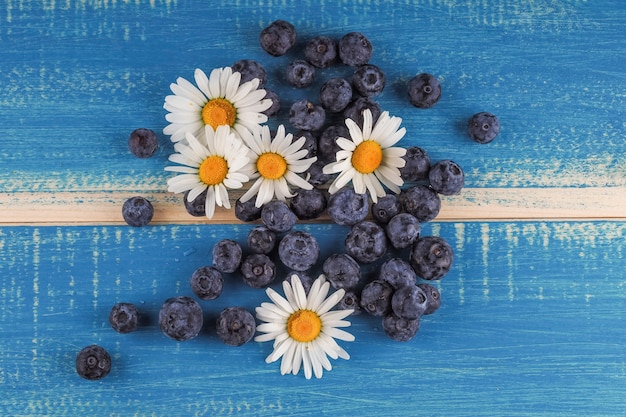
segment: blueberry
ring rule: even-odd
[[[244,259],[241,265],[241,272],[243,280],[246,284],[253,288],[263,288],[269,286],[274,281],[276,274],[276,267],[273,261],[266,254],[251,254]]]
[[[313,188],[309,190],[299,190],[295,196],[291,198],[290,203],[291,209],[299,220],[309,220],[318,218],[326,210],[327,202],[324,192],[317,188]]]
[[[454,255],[451,247],[443,238],[436,236],[426,236],[418,239],[412,246],[409,256],[409,261],[417,275],[427,280],[436,280],[440,279],[448,273],[453,262]]]
[[[373,50],[372,44],[366,36],[359,32],[349,32],[340,39],[338,47],[339,51],[338,51],[341,61],[348,66],[358,66],[366,64],[371,58]]]
[[[274,116],[278,114],[281,106],[281,102],[280,98],[276,92],[272,90],[265,89],[266,93],[265,98],[272,100],[272,105],[267,109],[261,112],[269,117],[270,116]]]
[[[358,97],[349,104],[344,111],[344,116],[351,119],[356,122],[357,125],[361,127],[363,126],[363,114],[364,110],[369,109],[372,114],[372,120],[374,124],[380,115],[382,111],[380,105],[368,97]]]
[[[439,213],[441,206],[441,200],[437,192],[425,185],[415,185],[415,186],[402,190],[399,196],[400,201],[404,211],[416,217],[419,222],[427,222],[433,220]]]
[[[132,131],[128,140],[128,146],[131,152],[138,158],[147,158],[152,156],[158,148],[158,138],[153,130],[144,128],[140,128]]]
[[[320,251],[319,245],[315,237],[309,233],[302,231],[291,231],[282,238],[279,244],[278,250],[279,258],[285,266],[296,271],[305,271],[311,268],[317,261]]]
[[[402,287],[410,285],[415,285],[416,279],[416,274],[409,262],[408,262],[403,259],[395,257],[384,262],[379,269],[378,279],[387,282],[396,290]]]
[[[294,141],[302,137],[305,137],[305,142],[301,149],[306,149],[308,152],[304,158],[309,158],[313,157],[317,155],[318,140],[316,136],[311,131],[301,130],[293,135]]]
[[[342,78],[336,77],[328,80],[321,86],[319,96],[321,105],[328,111],[332,113],[342,112],[348,105],[352,98],[352,87],[348,81]]]
[[[420,223],[416,217],[408,213],[399,213],[391,219],[385,227],[386,234],[392,246],[397,249],[402,249],[410,246],[419,238],[420,232]]]
[[[250,81],[256,78],[259,82],[258,88],[264,88],[267,79],[267,75],[263,66],[258,62],[254,60],[248,59],[243,59],[235,62],[232,66],[232,70],[241,74],[240,84]]]
[[[111,371],[111,357],[107,351],[103,347],[94,344],[83,348],[78,354],[76,358],[76,372],[83,378],[89,380],[98,380],[103,378]]]
[[[291,280],[293,275],[297,275],[300,280],[303,287],[306,293],[308,293],[314,281],[314,280],[309,273],[309,271],[290,271],[286,276],[285,280],[291,284]]]
[[[353,74],[352,79],[352,85],[357,92],[363,96],[370,97],[381,94],[385,86],[386,82],[385,74],[383,72],[377,65],[367,64],[358,67]]]
[[[261,212],[262,208],[256,207],[254,198],[253,198],[241,203],[240,199],[237,199],[235,203],[235,215],[240,221],[245,222],[251,222],[257,220],[261,218]]]
[[[430,157],[424,149],[416,146],[412,146],[407,148],[406,149],[406,153],[403,157],[406,163],[404,167],[400,168],[400,172],[402,179],[406,182],[414,182],[428,179],[428,175],[430,168]]]
[[[238,269],[242,260],[243,252],[239,243],[231,239],[222,239],[215,244],[212,250],[212,262],[214,267],[219,271],[223,273],[233,273]]]
[[[125,221],[128,225],[135,227],[141,227],[146,225],[153,219],[154,209],[150,201],[140,196],[136,196],[130,198],[124,202],[122,209],[122,214]]]
[[[383,319],[382,324],[383,330],[390,339],[401,342],[405,342],[409,341],[415,337],[419,330],[420,324],[420,318],[409,320],[399,317],[392,313],[386,315]]]
[[[256,329],[256,323],[252,314],[244,308],[235,306],[237,307],[229,307],[221,311],[216,321],[216,329],[218,337],[226,344],[232,346],[240,346],[251,340],[255,333]]]
[[[333,253],[324,261],[322,269],[325,275],[328,280],[335,289],[353,289],[358,285],[361,278],[361,271],[359,263],[353,258],[350,255],[341,253]]]
[[[379,225],[371,221],[366,220],[354,225],[348,233],[345,240],[345,244],[346,252],[359,262],[364,263],[371,263],[380,259],[387,252],[387,238],[384,229]]]
[[[159,312],[159,325],[162,332],[169,338],[179,341],[185,341],[195,338],[199,333],[203,324],[203,311],[199,304],[192,298],[185,296],[179,296],[166,299]]]
[[[424,283],[416,285],[423,290],[426,295],[427,299],[427,304],[426,309],[423,314],[426,315],[434,313],[439,308],[441,304],[441,300],[440,293],[438,289],[432,285],[427,283]]]
[[[205,190],[192,201],[190,203],[187,198],[190,191],[187,191],[184,193],[183,200],[186,211],[191,215],[197,217],[202,217],[206,215],[205,208],[207,190]]]
[[[392,312],[399,317],[404,319],[411,320],[417,319],[423,315],[427,307],[427,297],[423,290],[416,285],[408,285],[395,290],[391,302]]]
[[[388,194],[381,198],[378,198],[377,202],[372,204],[371,209],[372,217],[378,222],[384,224],[388,223],[395,215],[399,214],[402,210],[402,206],[398,198],[395,194]]]
[[[318,159],[311,165],[307,172],[309,176],[308,181],[311,185],[317,186],[325,184],[329,182],[336,174],[327,174],[323,172],[323,168],[328,163],[322,159]]]
[[[257,226],[250,230],[247,237],[247,245],[250,250],[255,253],[259,253],[268,254],[274,249],[277,241],[276,233],[269,229],[265,226]]]
[[[346,291],[344,295],[335,307],[339,310],[353,310],[352,315],[357,315],[361,313],[360,302],[360,297],[355,292],[351,291]]]
[[[297,35],[295,27],[289,22],[282,20],[276,20],[262,30],[259,38],[262,49],[273,56],[282,56],[295,44]]]
[[[318,145],[318,153],[325,161],[336,161],[336,153],[341,150],[340,146],[337,143],[337,139],[341,137],[346,138],[350,137],[348,129],[345,125],[336,125],[332,124],[325,128],[320,135]]]
[[[344,187],[329,197],[327,205],[327,212],[331,220],[336,224],[352,226],[364,220],[367,216],[369,209],[369,200],[367,194],[356,193],[352,187]]]
[[[366,284],[361,291],[360,301],[360,305],[363,310],[369,314],[375,316],[383,316],[387,314],[391,311],[391,301],[394,290],[392,286],[386,282],[381,280],[373,280]]]
[[[212,300],[217,298],[221,295],[223,288],[223,277],[220,271],[214,267],[210,266],[204,266],[196,269],[192,274],[190,281],[190,286],[195,295],[204,300]]]
[[[439,101],[441,94],[441,86],[439,80],[431,74],[425,73],[421,73],[411,79],[408,84],[408,96],[410,103],[419,108],[429,108],[435,105]]]
[[[315,78],[315,67],[306,61],[302,60],[297,60],[290,63],[287,67],[285,73],[287,81],[291,86],[298,88],[302,88],[306,87],[310,85],[314,82]]]
[[[314,104],[308,100],[304,99],[300,99],[293,103],[289,112],[289,120],[292,126],[298,129],[313,131],[320,130],[324,124],[325,120],[325,112],[322,106]]]
[[[137,329],[139,324],[140,316],[139,310],[133,303],[121,302],[115,304],[110,311],[109,316],[109,323],[114,330],[120,333],[130,333]]]
[[[494,115],[488,112],[479,112],[471,117],[468,122],[468,133],[473,140],[481,144],[485,144],[491,142],[498,135],[500,128],[500,124],[498,118]]]
[[[444,195],[452,195],[460,193],[464,184],[464,171],[458,164],[451,160],[442,160],[434,164],[429,171],[429,179],[430,185],[437,193]]]
[[[289,207],[286,202],[278,200],[273,200],[263,206],[261,213],[261,220],[266,227],[272,231],[279,233],[290,231],[297,221],[297,217]]]
[[[304,53],[307,61],[317,68],[325,68],[331,65],[337,59],[337,43],[331,38],[327,36],[318,36],[309,40],[306,44],[304,49]]]

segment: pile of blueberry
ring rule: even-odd
[[[334,288],[347,291],[337,308],[354,310],[354,316],[363,312],[382,319],[382,327],[386,335],[396,341],[409,341],[418,333],[421,316],[431,314],[439,308],[441,301],[439,289],[433,284],[445,276],[450,269],[454,256],[451,246],[440,236],[421,236],[420,224],[431,221],[438,215],[441,205],[440,195],[458,195],[464,184],[464,170],[451,159],[433,163],[425,150],[416,146],[408,147],[401,175],[406,185],[398,195],[390,193],[372,204],[366,194],[358,194],[348,186],[331,195],[326,190],[334,176],[322,173],[322,167],[335,159],[337,137],[350,137],[343,120],[350,118],[362,126],[362,114],[365,109],[371,110],[375,122],[382,110],[374,98],[383,92],[386,82],[385,72],[371,62],[374,47],[364,34],[350,31],[338,40],[325,36],[314,37],[305,42],[303,56],[290,62],[284,70],[285,79],[292,88],[305,89],[313,84],[321,69],[336,65],[351,69],[351,75],[326,79],[317,93],[318,100],[300,99],[292,103],[288,112],[288,122],[296,131],[294,138],[305,137],[309,156],[318,158],[305,175],[314,188],[307,190],[297,190],[297,195],[286,202],[274,200],[258,208],[251,199],[244,203],[236,201],[234,211],[240,221],[258,223],[248,233],[245,245],[228,238],[217,242],[212,250],[212,264],[195,269],[189,281],[193,293],[201,300],[211,300],[221,296],[225,274],[238,274],[245,284],[253,288],[265,288],[274,283],[281,270],[288,270],[283,279],[298,274],[307,292],[318,273],[324,273]],[[159,311],[159,327],[166,336],[178,342],[197,337],[203,325],[203,314],[199,303],[190,297],[178,296],[166,300]],[[218,337],[227,345],[239,346],[251,340],[255,332],[256,323],[252,313],[241,307],[229,307],[220,312],[216,325]],[[312,234],[293,228],[298,222],[316,219],[325,214],[332,222],[347,227],[343,249],[320,260],[320,245]],[[261,48],[273,57],[284,56],[296,43],[297,33],[293,24],[278,19],[262,30],[259,37]],[[435,105],[441,97],[441,84],[433,74],[419,73],[407,83],[407,101],[416,108],[426,109]],[[82,350],[75,361],[78,374],[87,379],[100,379],[110,371],[110,356],[102,347],[91,345]],[[273,104],[264,114],[271,117],[280,115],[281,95],[266,86],[267,72],[258,61],[243,59],[232,64],[233,70],[241,73],[241,84],[257,77]],[[486,111],[474,115],[467,121],[470,139],[483,144],[491,142],[499,133],[500,125],[496,116]],[[152,220],[154,209],[149,200],[136,195],[123,203],[122,214],[128,225],[136,227],[145,226]],[[110,310],[109,321],[114,330],[124,334],[135,330],[141,322],[138,308],[131,303],[118,303]],[[129,150],[139,158],[151,157],[158,147],[157,136],[150,129],[135,129],[128,139]],[[186,211],[193,216],[204,216],[205,192],[191,202],[183,198]]]

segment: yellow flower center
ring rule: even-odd
[[[354,151],[351,160],[353,166],[360,174],[369,174],[375,171],[380,165],[383,158],[383,154],[381,146],[375,141],[371,140],[367,140],[359,144]]]
[[[257,161],[257,169],[260,175],[265,178],[274,180],[281,178],[285,173],[287,169],[287,163],[285,159],[282,155],[275,153],[271,152],[267,152],[260,155]]]
[[[310,310],[298,310],[291,314],[287,322],[287,332],[291,338],[299,342],[309,342],[317,338],[321,331],[322,322],[318,314]]]
[[[236,110],[232,103],[223,98],[215,98],[207,102],[202,110],[202,118],[204,123],[211,126],[216,130],[218,126],[224,125],[233,126],[236,119]]]
[[[228,173],[228,165],[225,159],[220,156],[212,155],[205,159],[201,164],[199,168],[199,176],[202,182],[208,185],[216,185],[222,183]]]

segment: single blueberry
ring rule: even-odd
[[[339,41],[338,48],[339,57],[343,63],[349,66],[358,66],[366,64],[371,58],[373,51],[372,45],[368,38],[363,34],[359,32],[351,32],[344,35]]]
[[[321,106],[313,103],[306,99],[300,99],[293,103],[289,112],[289,121],[294,128],[303,130],[314,131],[320,130],[323,126],[326,118],[324,108]]]
[[[77,374],[83,378],[89,380],[99,380],[105,377],[111,370],[111,357],[107,350],[100,346],[94,344],[83,348],[77,355],[75,365]]]
[[[195,338],[199,333],[203,324],[203,314],[202,309],[198,303],[192,298],[185,296],[178,296],[167,299],[162,306],[159,312],[159,325],[162,332],[169,338],[179,341],[185,341]]]
[[[241,76],[240,84],[250,81],[256,78],[259,82],[258,88],[262,89],[265,85],[267,79],[267,75],[265,70],[263,66],[258,62],[254,60],[248,59],[243,59],[235,62],[231,67],[234,72],[239,72]]]
[[[373,280],[366,284],[361,291],[360,301],[360,305],[363,310],[369,314],[375,316],[383,316],[387,314],[391,311],[391,301],[394,290],[392,286],[385,281],[379,280]]]
[[[308,182],[313,185],[316,186],[322,185],[327,183],[337,174],[327,174],[323,172],[323,168],[328,163],[322,159],[318,159],[312,164],[307,172],[309,176],[308,178]]]
[[[369,209],[369,199],[367,194],[356,193],[352,187],[344,187],[329,197],[327,205],[327,212],[331,220],[336,224],[352,226],[364,220],[367,216]]]
[[[378,66],[370,64],[365,64],[357,68],[353,74],[352,79],[352,84],[355,90],[362,96],[371,97],[381,94],[385,86],[386,82],[385,74],[383,72]]]
[[[348,105],[351,102],[353,93],[351,84],[343,78],[336,77],[328,80],[321,86],[319,96],[321,105],[328,111],[332,113],[337,113],[343,111]]]
[[[341,300],[337,303],[336,309],[341,310],[353,310],[352,315],[357,315],[361,313],[360,302],[360,298],[356,292],[350,291],[346,291],[344,295]]]
[[[278,252],[279,258],[284,265],[293,270],[298,271],[305,271],[311,268],[317,261],[320,251],[319,245],[315,237],[309,233],[302,231],[291,231],[284,236],[279,243]]]
[[[266,92],[265,99],[269,99],[272,101],[272,105],[267,109],[261,112],[269,117],[277,115],[279,113],[281,106],[281,100],[278,94],[274,90],[265,89]]]
[[[338,125],[333,124],[325,128],[320,135],[318,145],[318,154],[325,160],[335,162],[336,160],[336,153],[341,150],[340,146],[337,143],[337,139],[341,137],[345,138],[349,138],[350,136],[349,132],[346,126],[342,124]]]
[[[184,193],[183,200],[186,211],[191,215],[195,217],[201,217],[206,215],[205,207],[206,201],[207,190],[205,190],[192,201],[188,201],[188,195],[190,191],[187,191]]]
[[[284,20],[276,20],[262,30],[259,38],[262,49],[273,56],[282,56],[295,44],[297,35],[294,25]]]
[[[399,213],[390,220],[385,227],[386,234],[392,246],[397,249],[402,249],[410,246],[419,238],[420,232],[420,223],[416,217],[408,213]]]
[[[241,265],[241,272],[243,280],[246,284],[253,288],[263,288],[269,286],[274,281],[276,274],[276,267],[273,261],[266,254],[251,254],[244,259]]]
[[[406,163],[404,167],[400,168],[400,172],[402,179],[406,182],[415,182],[428,179],[428,175],[430,168],[430,157],[424,149],[416,146],[411,146],[406,148],[406,153],[403,157]]]
[[[268,254],[274,249],[278,239],[276,233],[269,229],[265,226],[257,226],[249,231],[247,238],[247,245],[250,250],[255,253],[261,253]]]
[[[415,185],[415,186],[402,190],[399,197],[404,212],[408,213],[416,217],[419,222],[428,222],[434,219],[439,213],[441,206],[441,200],[437,192],[430,187],[423,185]]]
[[[401,342],[405,342],[409,341],[415,337],[419,330],[420,324],[420,318],[409,320],[399,317],[392,313],[385,315],[382,322],[383,331],[390,339]]]
[[[237,199],[235,203],[235,215],[240,221],[245,222],[251,222],[257,220],[261,218],[261,212],[262,208],[256,207],[254,198],[253,198],[241,203],[241,199]]]
[[[128,199],[124,202],[122,209],[122,214],[125,221],[128,225],[135,227],[141,227],[146,225],[153,219],[154,209],[151,203],[143,197],[136,196]]]
[[[326,210],[327,200],[323,191],[315,187],[309,190],[299,190],[297,194],[290,199],[290,207],[298,219],[303,220],[309,220],[318,218]]]
[[[212,250],[212,262],[214,267],[219,271],[223,273],[233,273],[238,269],[241,263],[243,252],[239,243],[231,239],[222,239],[215,244]]]
[[[286,202],[278,200],[273,200],[263,206],[261,213],[261,219],[264,225],[269,229],[277,233],[281,233],[289,231],[297,223],[297,217],[289,207]]]
[[[309,40],[306,44],[304,49],[304,53],[307,61],[317,68],[325,68],[331,65],[337,59],[337,42],[328,36],[318,36]]]
[[[427,307],[427,297],[423,290],[416,285],[408,285],[395,290],[391,302],[392,310],[394,314],[403,319],[412,320],[419,318],[423,315]]]
[[[427,304],[426,309],[423,314],[426,315],[431,314],[438,310],[441,304],[441,298],[439,290],[434,286],[430,284],[426,283],[416,285],[424,291],[427,297]]]
[[[121,302],[115,304],[110,311],[109,316],[109,323],[114,330],[120,333],[130,333],[137,329],[140,319],[140,314],[138,309],[133,303]]]
[[[431,74],[425,73],[421,73],[411,79],[408,84],[408,97],[411,104],[419,108],[429,108],[435,105],[439,101],[441,94],[441,86],[439,80]]]
[[[346,252],[360,263],[372,263],[382,258],[387,251],[387,238],[384,229],[376,223],[371,221],[366,220],[358,223],[352,226],[345,239],[345,246]]]
[[[416,282],[416,274],[409,262],[401,258],[394,257],[384,262],[379,269],[378,279],[388,282],[395,290],[408,285],[414,285]]]
[[[223,288],[223,277],[220,271],[214,267],[210,266],[204,266],[196,269],[192,274],[190,281],[190,286],[195,295],[204,300],[212,300],[217,298],[221,295]]]
[[[483,144],[491,142],[499,134],[500,128],[500,123],[497,117],[489,112],[480,112],[473,115],[468,122],[468,132],[471,138],[478,143]]]
[[[229,307],[221,311],[216,321],[216,329],[218,337],[226,344],[232,346],[240,346],[251,340],[256,330],[256,323],[254,317],[249,311],[242,307],[234,306],[236,307]]]
[[[359,127],[363,128],[363,114],[364,110],[369,109],[372,115],[372,120],[374,124],[377,121],[382,111],[380,105],[368,97],[359,97],[354,100],[345,108],[344,112],[344,116],[353,120]]]
[[[393,194],[388,194],[383,197],[378,198],[377,202],[372,204],[371,209],[371,213],[373,218],[378,222],[382,224],[385,224],[389,222],[389,220],[402,211],[402,206],[397,195]]]
[[[132,131],[128,140],[128,146],[131,152],[138,158],[147,158],[152,156],[158,148],[158,138],[153,130],[144,128],[140,128]]]
[[[453,262],[454,256],[452,248],[447,241],[440,237],[436,236],[425,236],[418,239],[413,245],[409,254],[409,261],[417,275],[427,280],[436,280],[440,279],[448,273]]]
[[[288,65],[285,72],[287,82],[292,86],[298,88],[302,88],[306,87],[310,85],[314,82],[315,78],[315,67],[306,61],[302,60],[295,60]]]
[[[303,158],[309,158],[313,157],[317,155],[318,140],[316,136],[315,136],[313,132],[304,130],[300,130],[295,134],[293,136],[293,140],[295,141],[303,137],[305,138],[305,142],[301,149],[305,149],[308,151],[306,156]]]
[[[324,274],[328,280],[335,289],[354,289],[358,285],[361,278],[361,271],[359,263],[353,258],[350,255],[342,253],[333,253],[324,262],[322,267]]]
[[[444,195],[452,195],[460,193],[464,185],[464,172],[460,165],[451,160],[442,160],[434,164],[429,171],[429,179],[430,185],[437,193]]]

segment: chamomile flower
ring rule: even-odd
[[[304,158],[308,153],[307,149],[303,149],[306,139],[302,137],[293,141],[293,134],[285,134],[285,129],[283,125],[279,126],[272,140],[268,125],[264,125],[251,133],[245,133],[242,138],[250,150],[250,162],[244,171],[250,178],[256,180],[249,189],[240,199],[241,202],[246,202],[256,195],[255,206],[259,207],[275,198],[282,201],[295,195],[291,193],[290,186],[291,185],[307,190],[312,189],[312,185],[298,175],[306,171],[316,161],[316,157]]]
[[[264,334],[255,337],[255,341],[260,342],[273,341],[274,351],[265,359],[268,364],[282,358],[280,369],[282,375],[290,373],[296,376],[303,367],[305,378],[310,379],[313,373],[318,379],[322,377],[323,369],[330,371],[332,367],[328,357],[335,358],[349,359],[349,354],[336,343],[335,339],[349,342],[355,339],[353,335],[339,328],[350,326],[350,321],[343,320],[354,310],[331,310],[342,298],[345,292],[342,288],[327,297],[331,285],[322,274],[314,281],[307,296],[299,277],[294,274],[291,278],[291,285],[287,280],[283,281],[283,288],[286,298],[269,288],[265,291],[273,303],[264,302],[256,310],[257,319],[264,322],[257,326],[257,331]]]
[[[210,126],[214,131],[219,126],[226,125],[232,128],[239,137],[244,130],[255,130],[262,123],[267,122],[267,116],[261,113],[272,105],[272,100],[264,99],[266,91],[258,88],[259,82],[256,78],[240,85],[241,76],[240,72],[233,72],[230,67],[212,69],[209,77],[200,69],[196,69],[194,75],[196,86],[184,78],[178,77],[177,82],[170,85],[171,91],[175,94],[166,96],[164,107],[168,112],[166,119],[170,124],[164,128],[164,133],[170,135],[173,142],[184,140],[187,132],[192,133],[197,139],[202,139],[205,132],[205,126]]]
[[[216,205],[222,207],[231,208],[227,189],[239,189],[249,180],[248,176],[241,172],[249,160],[248,156],[248,150],[244,143],[233,134],[228,126],[220,126],[214,131],[210,126],[206,126],[203,139],[199,139],[190,133],[186,134],[187,143],[175,143],[174,148],[176,153],[170,155],[169,160],[180,165],[165,167],[165,170],[180,173],[175,177],[168,179],[168,191],[178,193],[189,191],[187,198],[190,203],[206,190],[205,214],[209,219],[213,217]]]
[[[406,154],[406,149],[401,147],[392,147],[407,133],[405,128],[399,129],[402,119],[398,117],[390,117],[388,112],[383,112],[373,126],[371,110],[367,109],[363,112],[363,126],[362,130],[352,119],[347,118],[345,122],[352,140],[338,137],[337,142],[341,149],[336,153],[336,161],[325,165],[322,171],[326,174],[340,173],[329,187],[329,193],[333,194],[351,181],[356,192],[362,194],[369,192],[373,201],[377,203],[377,198],[386,195],[383,185],[396,193],[400,193],[400,187],[403,183],[399,169],[405,165],[405,161],[402,157]]]

